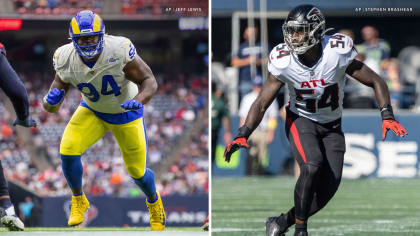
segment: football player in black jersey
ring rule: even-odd
[[[266,236],[283,236],[290,226],[295,225],[295,236],[307,236],[307,219],[323,208],[335,194],[339,186],[341,180],[345,148],[344,134],[341,129],[342,90],[344,85],[346,74],[374,90],[382,117],[383,141],[389,129],[393,130],[398,136],[402,137],[408,133],[395,119],[390,102],[389,92],[386,84],[378,75],[361,62],[353,58],[358,54],[348,36],[337,34],[331,36],[325,35],[325,20],[320,10],[313,5],[301,5],[291,10],[283,26],[285,44],[281,44],[273,49],[268,66],[269,75],[258,97],[250,109],[244,125],[239,130],[235,138],[225,149],[225,159],[228,163],[232,154],[242,147],[249,147],[247,139],[261,121],[266,110],[273,101],[281,87],[285,84],[289,87],[290,95],[290,103],[287,108],[286,129],[286,134],[289,139],[294,156],[300,167],[300,175],[295,186],[294,199],[294,206],[287,213],[274,217],[269,217],[266,222]]]

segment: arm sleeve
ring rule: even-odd
[[[13,105],[18,118],[21,120],[23,120],[27,118],[29,114],[29,102],[27,92],[22,82],[14,70],[9,63],[7,59],[4,54],[0,53],[0,87],[6,94],[10,99]]]

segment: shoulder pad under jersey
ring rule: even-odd
[[[344,34],[337,33],[331,36],[326,36],[330,38],[328,38],[327,47],[332,50],[339,54],[346,54],[350,52],[354,45],[352,39]]]
[[[128,62],[133,60],[135,55],[136,55],[136,50],[134,46],[130,40],[128,38],[120,36],[115,36],[107,35],[106,38],[116,54],[123,59],[124,65]]]
[[[287,67],[290,63],[291,58],[289,49],[288,48],[285,43],[281,43],[272,49],[272,50],[269,57],[271,64],[275,67],[279,69],[283,69]]]

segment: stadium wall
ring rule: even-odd
[[[381,178],[408,177],[420,177],[420,154],[418,146],[420,138],[420,126],[418,126],[418,120],[420,120],[420,114],[407,113],[401,114],[397,114],[396,119],[405,127],[409,134],[404,138],[399,138],[390,130],[385,141],[381,141],[382,135],[381,119],[378,111],[365,111],[361,112],[345,112],[343,116],[342,125],[346,140],[346,150],[343,177],[348,178],[377,177]],[[284,121],[279,118],[278,125],[275,136],[275,140],[270,144],[268,153],[266,159],[265,169],[267,173],[275,175],[280,174],[285,174],[287,163],[293,162],[288,141],[284,133]],[[219,132],[219,143],[216,152],[216,160],[213,164],[212,173],[213,176],[244,176],[246,167],[246,150],[244,149],[234,154],[229,164],[223,161],[223,151],[224,147],[222,135],[224,131]],[[235,116],[231,118],[232,133],[235,133],[238,128],[239,117]]]
[[[84,217],[87,217],[82,226],[105,227],[149,227],[149,214],[145,202],[145,198],[125,198],[106,196],[87,196],[90,202],[90,208]],[[167,220],[167,226],[172,227],[189,226],[187,227],[201,226],[208,214],[208,195],[198,195],[196,196],[168,196],[163,198]],[[71,205],[70,197],[67,196],[63,197],[50,197],[42,198],[42,216],[41,227],[66,227]]]

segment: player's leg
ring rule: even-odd
[[[21,220],[17,217],[15,213],[13,204],[11,202],[8,187],[7,181],[4,174],[2,165],[0,160],[0,222],[5,226],[11,231],[20,231],[24,230],[24,225]]]
[[[79,106],[68,123],[64,131],[60,145],[60,153],[62,161],[62,167],[63,173],[73,193],[72,200],[72,204],[70,217],[68,223],[69,226],[74,226],[83,222],[84,218],[84,213],[89,207],[89,203],[85,195],[82,190],[82,183],[83,169],[81,160],[81,156],[86,150],[100,139],[106,132],[106,128],[101,120],[91,111],[85,107]]]
[[[147,197],[146,204],[148,206],[151,220],[151,226],[152,230],[163,230],[166,224],[166,217],[160,195],[156,190],[155,183],[154,174],[152,170],[146,167],[147,147],[147,136],[143,118],[141,118],[126,124],[114,125],[107,125],[114,135],[117,141],[121,151],[126,168],[129,174],[133,179],[136,184],[140,187]]]
[[[321,181],[317,186],[315,193],[314,200],[311,206],[310,215],[313,215],[327,205],[337,191],[341,181],[345,149],[345,143],[344,134],[341,132],[329,132],[322,140],[323,144],[322,148],[323,153],[325,154],[326,160],[323,164],[322,170],[320,176]]]
[[[319,177],[320,180],[316,187],[314,196],[309,213],[309,217],[315,214],[320,210],[332,199],[339,187],[341,180],[345,149],[345,143],[344,134],[341,132],[329,132],[322,140],[321,151],[325,157]],[[279,218],[278,221],[287,228],[295,224],[295,207],[292,207],[286,214],[282,214]]]
[[[0,163],[0,203],[0,207],[4,209],[6,209],[13,205],[12,204],[10,200],[9,192],[8,187],[7,181],[4,174],[2,165],[0,160]]]
[[[270,217],[267,221],[267,235],[277,235],[269,232],[269,229],[274,229],[271,231],[285,232],[295,221],[296,232],[306,232],[307,225],[307,221],[310,215],[310,211],[313,199],[320,173],[323,160],[323,154],[320,148],[321,144],[318,140],[316,124],[308,119],[297,117],[289,112],[286,124],[286,133],[289,139],[292,152],[300,167],[300,175],[296,183],[294,197],[295,203],[295,207],[290,210],[288,214],[283,214],[279,217]],[[290,218],[294,216],[295,220]],[[268,227],[270,225],[273,227]]]
[[[288,129],[289,135],[289,139],[293,153],[300,167],[300,174],[297,181],[294,194],[295,210],[295,234],[301,232],[306,232],[307,225],[307,221],[310,215],[310,211],[321,170],[323,159],[323,154],[320,148],[321,145],[318,138],[316,124],[308,119],[302,118],[298,118],[290,124]]]

